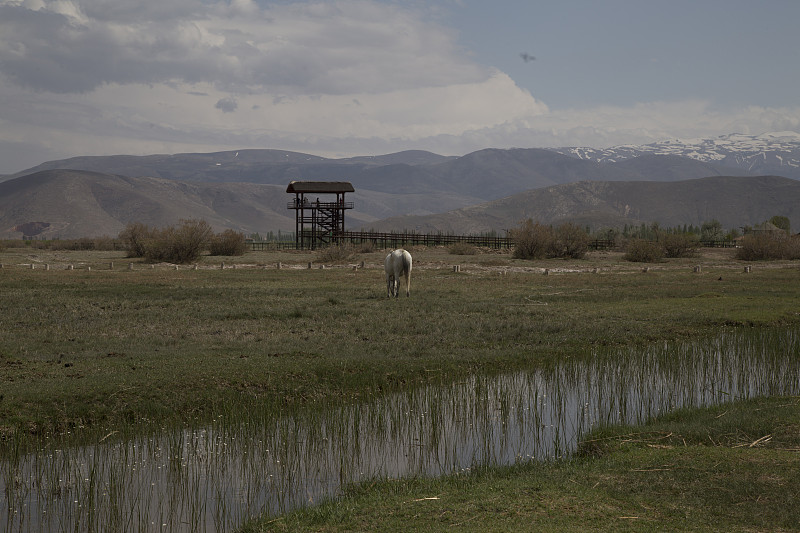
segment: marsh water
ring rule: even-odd
[[[221,418],[205,428],[164,428],[152,435],[123,439],[113,433],[87,446],[48,445],[42,450],[2,461],[0,473],[0,526],[9,531],[227,531],[258,514],[283,512],[336,495],[345,484],[404,476],[432,476],[464,471],[476,466],[558,458],[574,452],[583,434],[599,425],[643,422],[650,417],[684,406],[701,406],[750,397],[800,393],[800,329],[748,329],[724,331],[714,338],[678,343],[663,343],[642,348],[599,349],[589,362],[564,361],[552,368],[494,376],[477,376],[447,385],[422,388],[357,405],[341,405],[294,415],[267,410]]]

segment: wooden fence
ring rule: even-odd
[[[514,247],[514,240],[508,237],[466,235],[436,234],[426,234],[406,232],[400,233],[391,233],[357,231],[344,231],[330,236],[331,244],[357,244],[370,243],[379,248],[394,248],[417,245],[430,246],[445,246],[460,243],[465,243],[475,246],[496,249],[509,249]],[[252,251],[297,249],[298,245],[294,242],[281,242],[249,241]],[[589,241],[589,248],[593,250],[601,250],[613,247],[613,240],[597,239]]]
[[[370,243],[379,248],[397,248],[403,246],[421,245],[430,246],[445,246],[460,243],[465,243],[480,247],[485,247],[495,249],[509,249],[514,247],[514,241],[509,237],[437,234],[422,234],[409,232],[397,233],[388,233],[361,231],[346,231],[330,236],[331,244],[356,244]],[[270,251],[299,249],[295,241],[247,241],[253,251]],[[615,241],[608,239],[596,239],[589,241],[589,250],[604,250],[613,248]],[[731,248],[737,246],[734,240],[721,240],[719,241],[701,241],[700,246],[710,248]]]
[[[472,235],[468,236],[437,233],[438,234],[425,234],[409,232],[397,233],[366,232],[364,231],[356,232],[348,231],[332,236],[335,243],[350,243],[354,244],[371,243],[381,248],[394,248],[412,245],[435,246],[451,245],[458,243],[466,243],[471,245],[496,249],[513,248],[513,240],[507,237],[487,236],[478,236]]]

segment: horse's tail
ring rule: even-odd
[[[404,274],[405,272],[406,284],[407,296],[410,296],[411,271],[412,269],[412,259],[410,253],[406,252],[402,254],[403,270]]]
[[[412,266],[412,262],[410,254],[406,252],[402,256],[403,272],[408,273],[410,274]]]

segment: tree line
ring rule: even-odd
[[[757,232],[750,226],[725,231],[719,221],[713,219],[698,226],[686,225],[681,227],[663,228],[657,223],[626,226],[621,230],[608,229],[590,234],[590,229],[567,223],[556,226],[542,224],[529,219],[523,222],[516,228],[509,231],[509,235],[514,241],[513,257],[523,259],[564,258],[581,259],[588,252],[591,239],[603,239],[612,241],[625,251],[625,260],[637,262],[656,262],[666,258],[694,257],[703,242],[737,241],[736,258],[744,260],[786,259],[800,259],[800,236],[792,236],[789,218],[782,216],[774,216],[769,221],[778,231],[761,230]]]

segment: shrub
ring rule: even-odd
[[[580,259],[584,257],[588,251],[590,238],[584,229],[572,223],[564,223],[555,229],[553,242],[550,254],[555,257],[563,257],[567,258]]]
[[[146,225],[141,223],[130,223],[119,233],[118,238],[122,241],[123,245],[127,250],[127,256],[132,258],[139,257],[144,257],[145,253],[146,243],[154,237],[156,230],[150,228]]]
[[[797,237],[790,238],[784,234],[774,235],[766,234],[748,234],[742,238],[740,247],[736,251],[736,259],[751,261],[777,259],[793,259],[798,258],[798,248],[800,248]]]
[[[246,241],[243,233],[228,229],[214,236],[210,243],[210,254],[216,256],[243,256],[247,249]]]
[[[357,249],[358,253],[366,254],[376,252],[376,244],[372,241],[363,241],[357,245]]]
[[[660,242],[665,254],[669,258],[673,258],[692,257],[696,256],[700,243],[698,236],[695,234],[678,233],[676,234],[662,234],[660,237]]]
[[[210,226],[205,220],[189,219],[181,220],[181,227],[169,227],[159,230],[154,230],[152,237],[145,242],[145,249],[143,257],[150,261],[163,261],[175,263],[188,263],[197,260],[208,245],[213,234]]]
[[[320,250],[317,254],[316,260],[325,263],[330,263],[343,262],[349,260],[354,254],[354,250],[352,246],[344,244],[339,245],[331,245]]]
[[[70,239],[72,240],[57,240],[49,241],[48,248],[52,250],[73,250],[77,251],[84,250],[107,251],[116,250],[116,242],[110,237],[106,235],[101,237]]]
[[[552,228],[533,221],[530,219],[522,223],[519,228],[510,230],[510,235],[514,241],[514,246],[513,257],[520,259],[539,259],[543,258],[551,251],[555,238],[554,233]]]
[[[626,244],[626,251],[624,257],[625,260],[633,262],[645,262],[647,263],[660,261],[664,255],[664,251],[662,247],[659,243],[643,239],[631,239]]]
[[[456,242],[449,246],[448,252],[453,255],[474,255],[478,254],[478,248],[471,244],[466,242]]]
[[[787,241],[785,245],[785,259],[796,260],[800,259],[800,236],[791,236]]]
[[[100,251],[109,251],[117,249],[117,241],[108,235],[104,235],[99,237],[94,238],[94,249]]]

